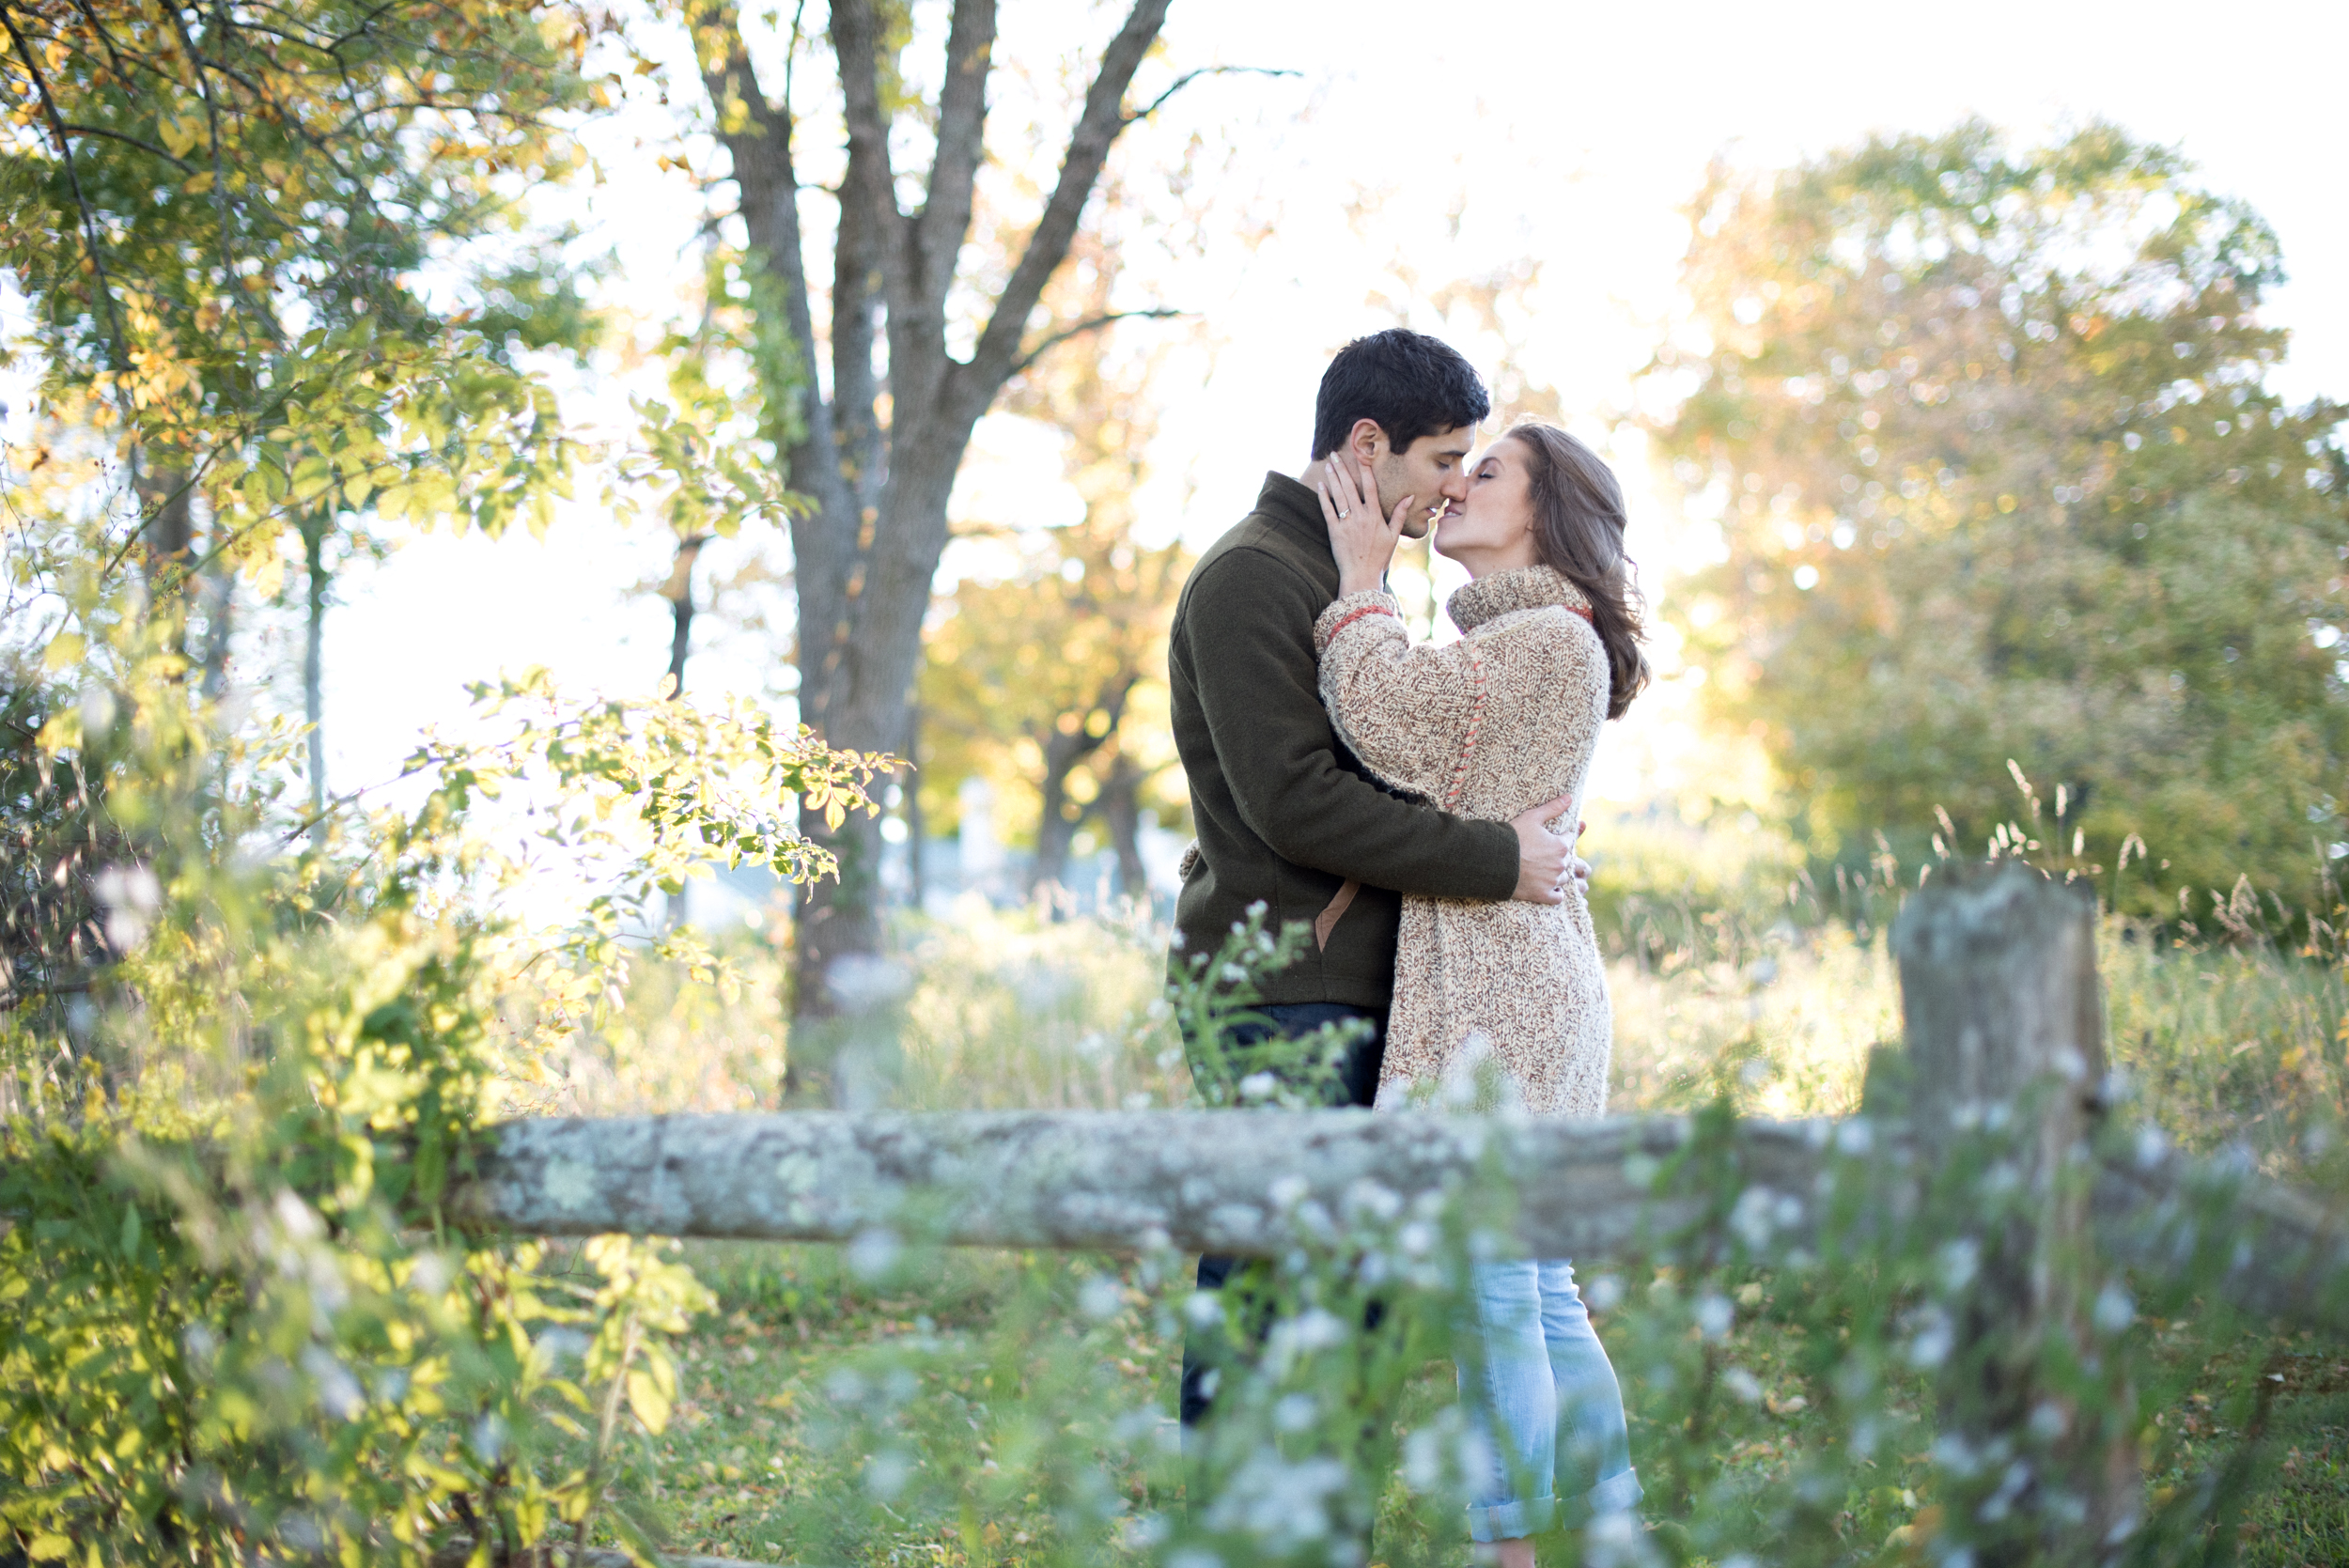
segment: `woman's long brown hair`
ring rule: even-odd
[[[1626,520],[1622,491],[1612,471],[1586,444],[1558,427],[1530,416],[1511,427],[1506,437],[1526,451],[1536,549],[1541,561],[1570,580],[1590,599],[1593,625],[1609,658],[1610,675],[1610,719],[1622,717],[1651,675],[1641,645],[1643,603],[1625,545]]]

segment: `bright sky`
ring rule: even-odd
[[[1201,312],[1215,349],[1171,362],[1146,526],[1202,545],[1244,512],[1265,470],[1303,464],[1315,383],[1333,348],[1394,318],[1366,299],[1399,257],[1428,286],[1531,256],[1543,266],[1524,358],[1589,435],[1603,436],[1674,310],[1674,266],[1687,234],[1677,213],[1713,156],[1766,166],[1857,141],[1872,131],[1937,131],[1974,115],[2030,134],[2099,116],[2185,149],[2216,190],[2248,199],[2280,233],[2291,280],[2266,310],[2295,339],[2278,386],[2293,398],[2349,391],[2349,215],[2339,193],[2332,70],[2349,48],[2349,6],[2284,4],[2219,15],[2205,6],[1994,0],[1956,8],[1832,3],[1766,10],[1703,0],[1666,7],[1267,6],[1263,0],[1174,0],[1166,68],[1225,64],[1291,68],[1300,78],[1222,77],[1195,84],[1170,109],[1171,128],[1211,123],[1241,147],[1233,199],[1276,220],[1260,246],[1221,245],[1156,281],[1164,303]],[[326,729],[338,788],[388,773],[421,724],[453,717],[463,679],[541,661],[582,687],[647,687],[666,666],[667,610],[628,590],[666,568],[658,538],[623,536],[582,504],[546,542],[423,539],[352,579],[329,624]],[[627,297],[658,309],[690,248],[699,209],[621,126],[601,138],[609,179],[583,209],[592,241],[616,248]],[[1009,520],[1066,516],[1051,440],[997,419],[985,427],[957,506]],[[1680,716],[1686,691],[1665,691],[1603,753],[1599,793],[1626,802],[1687,782],[1706,766]],[[1705,543],[1657,497],[1635,440],[1613,447],[1635,498],[1635,547],[1658,595]],[[1070,0],[1029,0],[1007,10],[1001,58],[1097,48],[1115,18]],[[694,684],[757,691],[776,678],[771,656],[740,639],[695,655]],[[1348,225],[1345,205],[1366,191],[1384,194],[1366,236]],[[616,381],[582,388],[578,408],[614,409]],[[1441,220],[1455,201],[1464,214],[1456,241]],[[1496,346],[1463,338],[1473,358]]]

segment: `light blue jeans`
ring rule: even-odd
[[[1579,1528],[1595,1516],[1632,1509],[1643,1495],[1629,1459],[1626,1420],[1617,1379],[1579,1296],[1569,1262],[1517,1261],[1472,1265],[1473,1336],[1458,1346],[1459,1382],[1466,1416],[1486,1457],[1485,1474],[1470,1477],[1474,1489],[1469,1514],[1471,1536],[1479,1544],[1523,1537],[1558,1528]]]

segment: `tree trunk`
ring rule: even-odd
[[[1081,726],[1070,733],[1054,729],[1046,735],[1041,748],[1044,763],[1035,855],[1026,880],[1029,893],[1064,884],[1069,849],[1084,814],[1069,815],[1068,777],[1075,768],[1099,749],[1107,737],[1089,736]]]
[[[188,621],[186,572],[194,541],[193,488],[185,472],[175,468],[148,474],[140,486],[140,498],[146,516],[141,536],[143,550],[141,562],[148,614],[160,618],[171,647],[184,651]]]
[[[693,536],[680,538],[672,576],[662,591],[673,610],[673,634],[668,674],[670,696],[677,697],[683,694],[686,664],[691,649],[691,635],[696,610],[692,589],[692,574],[701,549],[708,541],[708,536]]]
[[[150,475],[143,487],[142,500],[149,515],[144,528],[147,573],[151,586],[159,586],[175,578],[189,559],[194,537],[193,488],[185,472],[171,468]]]
[[[946,503],[974,425],[1022,364],[1022,348],[1045,286],[1063,260],[1112,145],[1128,122],[1124,95],[1161,25],[1169,0],[1137,0],[1103,56],[1065,154],[1058,182],[966,361],[948,350],[946,303],[970,225],[986,116],[985,91],[996,30],[994,0],[954,0],[941,88],[934,109],[936,153],[918,211],[901,210],[890,144],[893,113],[879,89],[883,29],[867,0],[833,0],[830,20],[848,134],[829,303],[832,383],[827,396],[816,378],[814,307],[801,244],[790,102],[771,101],[758,83],[730,8],[695,32],[748,232],[753,264],[783,308],[801,361],[800,385],[770,391],[802,400],[804,438],[788,454],[792,483],[816,504],[793,523],[801,717],[832,747],[902,754],[910,742],[910,706],[931,582],[947,538]],[[795,1013],[805,1017],[835,1010],[826,975],[839,959],[876,954],[880,944],[878,824],[854,815],[836,831],[814,834],[840,859],[840,877],[801,889],[795,935]],[[889,374],[884,390],[875,356],[885,330]]]
[[[921,710],[917,702],[909,713],[909,742],[906,754],[909,765],[902,785],[904,791],[902,815],[906,826],[910,899],[914,909],[926,908],[927,890],[926,869],[926,819],[921,804],[919,783],[921,746]]]
[[[299,523],[305,549],[306,592],[303,686],[312,816],[322,819],[326,809],[327,786],[322,722],[322,634],[328,582],[322,551],[329,520],[324,515],[308,515]]]
[[[200,575],[199,595],[206,613],[206,629],[200,664],[202,672],[201,694],[207,702],[218,702],[225,690],[234,615],[235,573],[231,568],[216,566]]]
[[[1067,778],[1076,768],[1099,752],[1117,734],[1126,703],[1139,680],[1137,672],[1121,672],[1083,707],[1060,716],[1040,748],[1045,763],[1036,859],[1029,879],[1029,892],[1063,884],[1070,845],[1087,812],[1068,813]],[[1097,715],[1106,720],[1097,735],[1091,732],[1090,722]],[[1073,728],[1058,727],[1074,720]]]
[[[1983,1565],[2117,1562],[2142,1511],[2134,1397],[2125,1380],[2115,1322],[2098,1324],[2100,1293],[2119,1288],[2098,1263],[2090,1227],[2096,1172],[2089,1155],[2105,1070],[2092,897],[2010,861],[1986,869],[1947,865],[1907,903],[1893,930],[1910,1063],[1912,1124],[1938,1198],[1968,1225],[1970,1265],[1942,1292],[1954,1340],[1940,1378],[1944,1521],[1949,1544]]]
[[[1140,792],[1148,776],[1122,752],[1112,761],[1097,807],[1117,858],[1119,893],[1128,899],[1149,898],[1147,872],[1139,848]]]

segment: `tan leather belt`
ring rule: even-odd
[[[1359,879],[1348,878],[1339,888],[1330,902],[1313,923],[1317,950],[1325,950],[1330,934],[1353,901],[1361,887]]]

